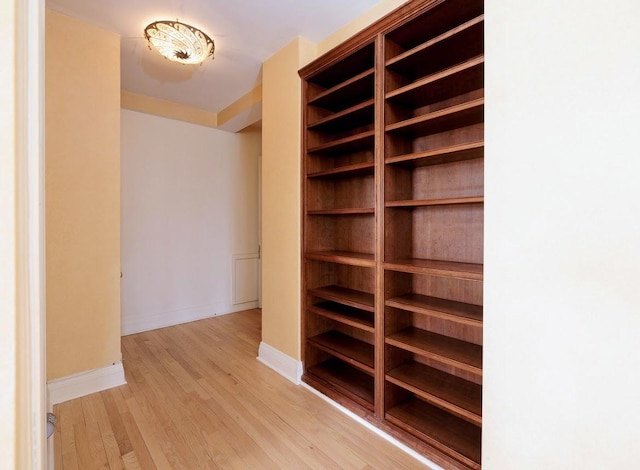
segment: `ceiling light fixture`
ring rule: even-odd
[[[214,42],[208,35],[196,28],[187,24],[181,23],[177,21],[157,21],[150,24],[146,27],[144,32],[150,46],[152,46],[165,57],[170,60],[184,64],[200,64],[209,57],[213,55],[215,49]]]

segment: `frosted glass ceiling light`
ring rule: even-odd
[[[165,57],[170,60],[184,64],[200,64],[209,57],[213,55],[215,49],[214,42],[208,35],[194,27],[180,22],[176,21],[157,21],[150,24],[145,28],[145,36],[151,46],[152,46]]]

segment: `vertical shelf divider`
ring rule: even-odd
[[[375,330],[376,354],[376,395],[375,412],[378,417],[383,418],[385,413],[385,401],[384,397],[385,389],[385,320],[384,313],[385,309],[384,272],[383,266],[384,252],[384,206],[385,202],[384,187],[385,148],[384,143],[384,107],[385,49],[384,38],[383,34],[378,34],[376,41],[375,92],[376,101],[375,106],[375,167],[376,211],[375,234],[376,262]]]

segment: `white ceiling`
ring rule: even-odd
[[[216,112],[221,110],[261,83],[261,63],[297,36],[303,36],[314,42],[320,41],[381,1],[379,0],[46,0],[47,7],[121,35],[121,85],[124,90]],[[171,62],[148,48],[143,32],[145,26],[155,20],[169,20],[176,19],[201,29],[214,39],[216,48],[213,61],[209,60],[199,66],[188,66]]]

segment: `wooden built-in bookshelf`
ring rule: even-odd
[[[446,468],[481,468],[482,407],[484,174],[484,6],[482,0],[412,0],[302,69],[303,97],[303,227],[302,278],[303,283],[302,340],[304,381],[418,450]]]

